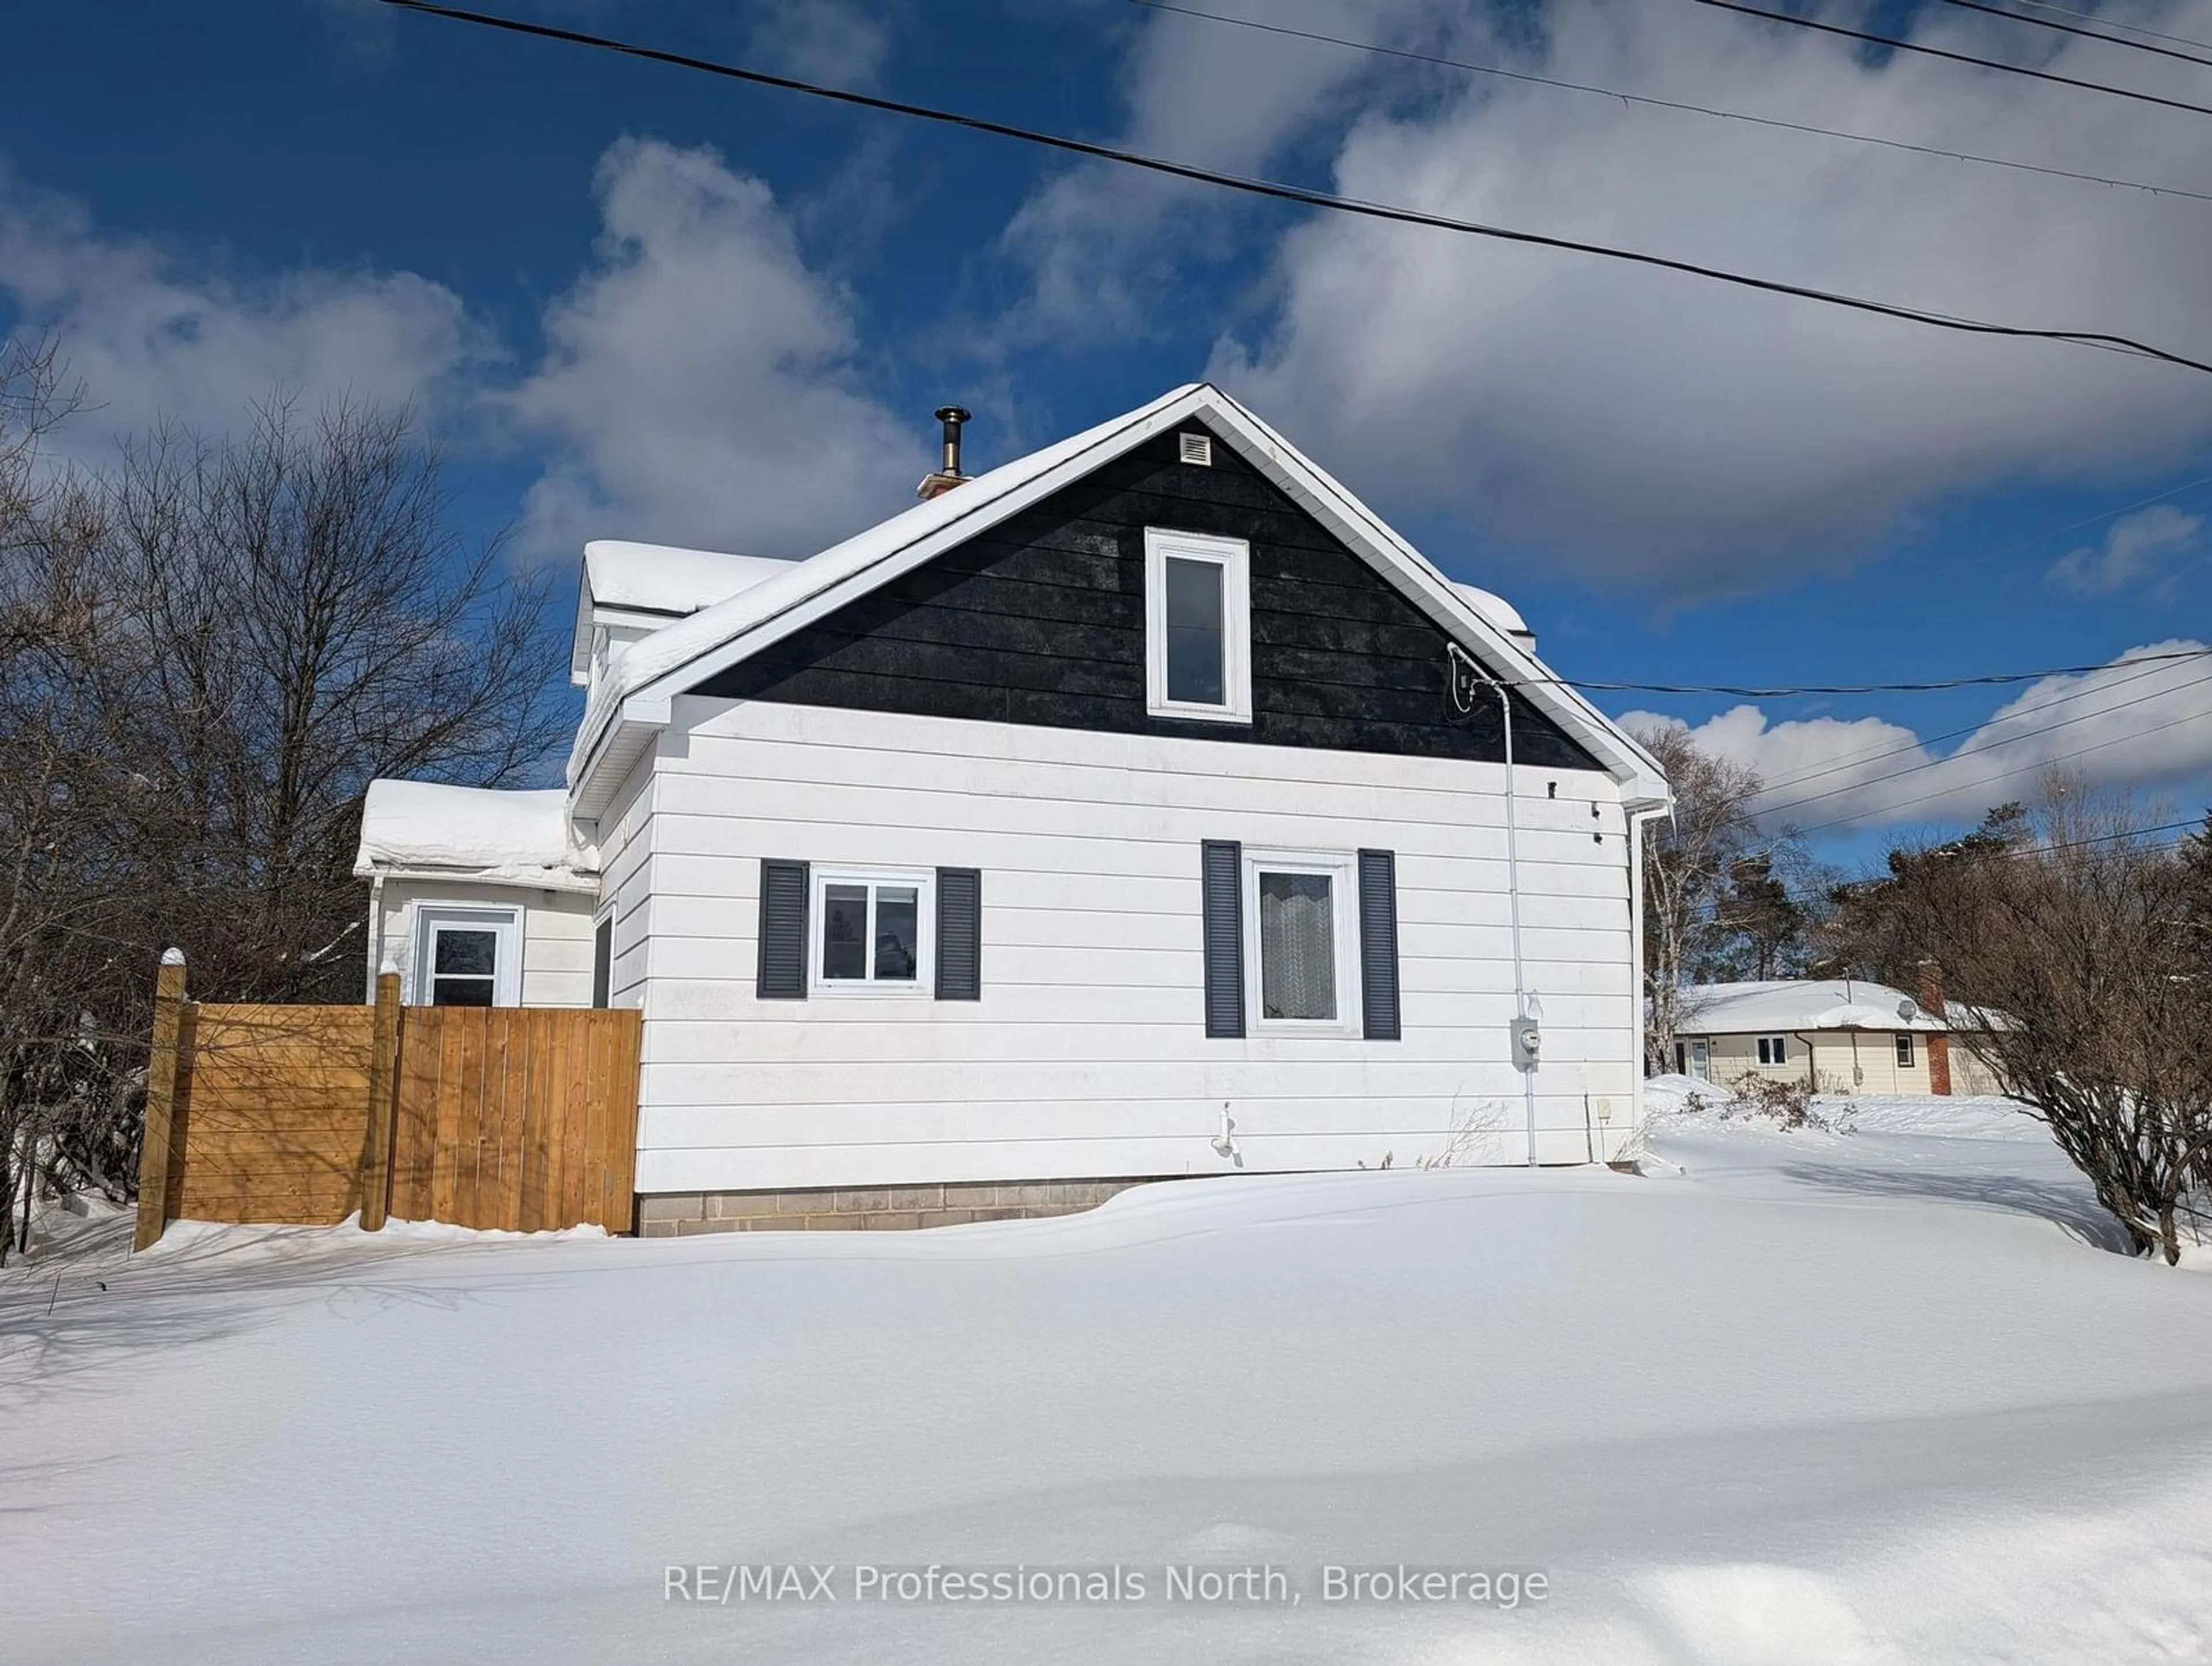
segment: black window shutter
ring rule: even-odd
[[[1385,850],[1362,849],[1358,854],[1360,947],[1364,1034],[1367,1039],[1395,1041],[1401,1038],[1394,853]]]
[[[1245,1036],[1244,991],[1243,983],[1242,878],[1241,845],[1235,842],[1207,841],[1202,843],[1203,939],[1206,1033],[1209,1037],[1237,1038]]]
[[[937,870],[937,897],[935,998],[939,1000],[980,1000],[981,871],[966,868],[940,868]]]
[[[765,859],[761,863],[759,947],[757,994],[762,999],[805,999],[807,990],[806,964],[810,871],[806,862]]]

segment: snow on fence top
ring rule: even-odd
[[[1690,1035],[1851,1030],[1942,1032],[1950,1026],[1923,1010],[1915,1000],[1897,988],[1863,980],[1774,980],[1693,986],[1686,991],[1684,1015],[1676,1026],[1679,1032]]]
[[[400,780],[377,780],[370,782],[363,808],[362,834],[354,873],[363,877],[390,870],[441,870],[522,882],[564,879],[597,873],[598,852],[574,836],[565,790],[491,790]]]

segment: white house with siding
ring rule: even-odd
[[[1923,987],[1917,998],[1883,983],[1852,979],[1769,980],[1692,986],[1686,990],[1674,1045],[1677,1073],[1730,1086],[1747,1077],[1804,1082],[1820,1091],[1890,1095],[1997,1094],[2003,1089],[1972,1043],[1986,1018],[1970,1011],[1946,1006],[1939,971],[1923,967]]]
[[[1639,836],[1668,793],[1651,758],[1539,660],[1523,621],[1494,595],[1455,584],[1288,441],[1216,387],[1196,385],[973,479],[959,473],[957,410],[946,410],[946,464],[905,513],[800,562],[609,542],[587,546],[571,671],[588,697],[562,790],[519,794],[380,781],[368,798],[359,872],[372,883],[370,964],[399,964],[410,1000],[631,1005],[644,1014],[637,1180],[641,1230],[658,1233],[781,1223],[898,1225],[1076,1207],[1144,1178],[1454,1161],[1582,1163],[1617,1154],[1640,1120]]]

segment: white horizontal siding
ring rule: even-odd
[[[591,992],[591,939],[593,899],[587,894],[472,882],[391,879],[383,886],[382,951],[398,965],[412,999],[422,998],[412,976],[417,909],[422,906],[480,906],[520,909],[521,953],[520,1002],[525,1006],[589,1006]]]
[[[1212,1149],[1225,1101],[1246,1170],[1407,1163],[1437,1154],[1479,1113],[1507,1126],[1492,1160],[1522,1159],[1523,1079],[1509,1058],[1513,976],[1500,766],[1036,729],[685,698],[659,750],[642,842],[651,901],[623,902],[617,949],[642,962],[646,1013],[639,1186],[652,1190],[1225,1171],[1237,1165]],[[1199,842],[1210,837],[1262,847],[1396,852],[1404,1041],[1264,1036],[1218,1042],[1203,1035]],[[1607,1154],[1625,1139],[1637,1069],[1625,821],[1612,783],[1589,774],[1519,771],[1524,956],[1545,1013],[1545,1065],[1537,1079],[1546,1160],[1582,1160],[1592,1143],[1598,1101],[1610,1109]],[[982,1000],[950,1003],[897,996],[763,1002],[755,998],[759,862],[765,856],[826,863],[983,870]]]

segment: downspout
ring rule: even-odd
[[[1635,1045],[1630,1122],[1632,1133],[1644,1126],[1644,1085],[1649,1044],[1649,1022],[1644,990],[1646,977],[1644,880],[1642,868],[1642,848],[1646,824],[1664,816],[1672,817],[1673,807],[1670,802],[1626,813],[1625,818],[1628,830],[1629,892],[1631,919],[1632,981]]]
[[[369,952],[367,957],[366,994],[368,1005],[374,1006],[379,970],[384,964],[383,921],[381,902],[385,880],[381,871],[372,874],[368,935]]]
[[[1813,1042],[1802,1031],[1790,1032],[1804,1044],[1807,1060],[1807,1084],[1809,1091],[1817,1093],[1819,1090],[1817,1077],[1817,1052]]]
[[[1491,688],[1498,697],[1503,727],[1505,812],[1510,918],[1516,1030],[1529,1016],[1524,961],[1517,863],[1517,824],[1511,711],[1509,690],[1455,643],[1447,643],[1448,657]],[[1526,1164],[1532,1168],[1537,1165],[1535,1076],[1537,1060],[1532,1056],[1520,1062],[1524,1081],[1524,1106],[1527,1146]],[[1459,678],[1449,678],[1455,703],[1464,712],[1472,712],[1472,699],[1461,703]]]

